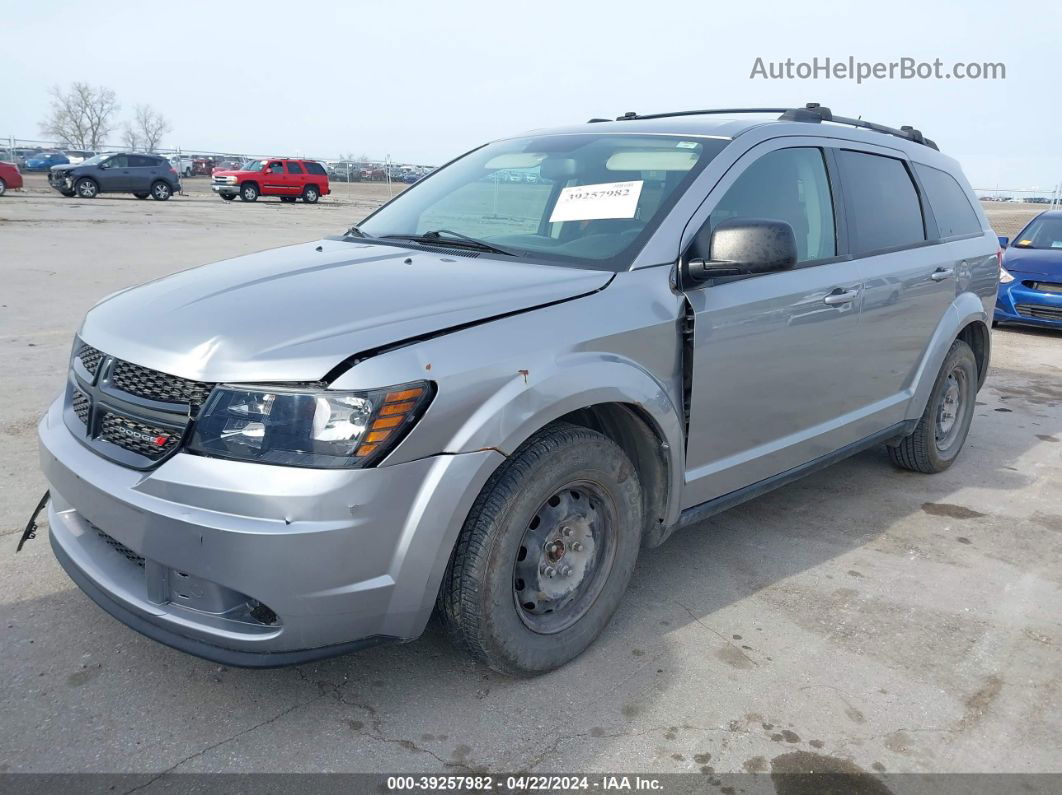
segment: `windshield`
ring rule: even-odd
[[[1054,249],[1062,249],[1062,217],[1041,217],[1033,220],[1018,237],[1014,245],[1019,248]]]
[[[238,170],[249,171],[261,171],[268,161],[266,160],[250,160],[240,166]]]
[[[687,186],[728,141],[690,136],[603,134],[588,133],[521,138],[491,144],[474,151],[417,183],[361,223],[357,229],[369,238],[419,236],[441,230],[478,239],[513,254],[542,261],[613,270],[624,269]]]

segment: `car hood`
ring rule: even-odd
[[[1009,272],[1062,278],[1062,249],[1025,249],[1013,247],[1008,247],[1004,253],[1003,267]]]
[[[109,296],[88,312],[80,334],[87,343],[118,358],[185,378],[211,382],[318,381],[347,358],[383,346],[594,292],[606,286],[613,274],[600,271],[511,262],[473,254],[441,254],[358,241],[325,240],[265,251],[188,270]]]
[[[212,171],[212,176],[235,176],[239,177],[246,176],[260,176],[263,172],[254,171],[232,170],[231,169],[225,170],[217,169]]]

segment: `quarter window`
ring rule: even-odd
[[[915,245],[926,240],[925,228],[918,193],[904,162],[895,158],[841,149],[838,153],[854,254],[863,255],[886,249]]]
[[[797,241],[798,263],[826,259],[836,255],[836,239],[833,201],[822,152],[817,148],[790,148],[772,151],[758,159],[741,174],[720,200],[711,213],[708,223],[697,240],[698,256],[708,257],[708,242],[711,232],[723,221],[744,218],[762,218],[784,221],[792,227]]]
[[[307,173],[315,175],[325,175],[326,173],[325,169],[319,164],[315,162],[306,162],[305,165]]]
[[[286,165],[287,165],[287,170],[289,174],[302,174],[303,172],[301,166],[297,163],[292,161],[288,161]]]
[[[946,172],[916,163],[915,169],[924,189],[938,227],[939,237],[945,238],[983,233],[980,222],[964,190],[952,176]]]

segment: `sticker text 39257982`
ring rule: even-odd
[[[608,219],[626,219],[634,217],[643,184],[642,180],[629,181],[567,187],[562,190],[548,222]]]

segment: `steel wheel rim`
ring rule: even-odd
[[[956,439],[962,426],[962,416],[965,409],[966,373],[960,368],[955,368],[948,374],[937,409],[934,432],[935,440],[938,450],[947,451]]]
[[[526,527],[514,561],[512,591],[517,612],[525,626],[538,634],[555,634],[571,627],[589,611],[608,579],[615,558],[617,514],[614,502],[602,486],[589,481],[574,481],[556,490],[537,510]]]
[[[316,200],[317,196],[316,192],[312,189],[307,191],[307,197],[311,202]]]
[[[254,197],[255,194],[253,188],[244,188],[244,196],[249,199]]]

